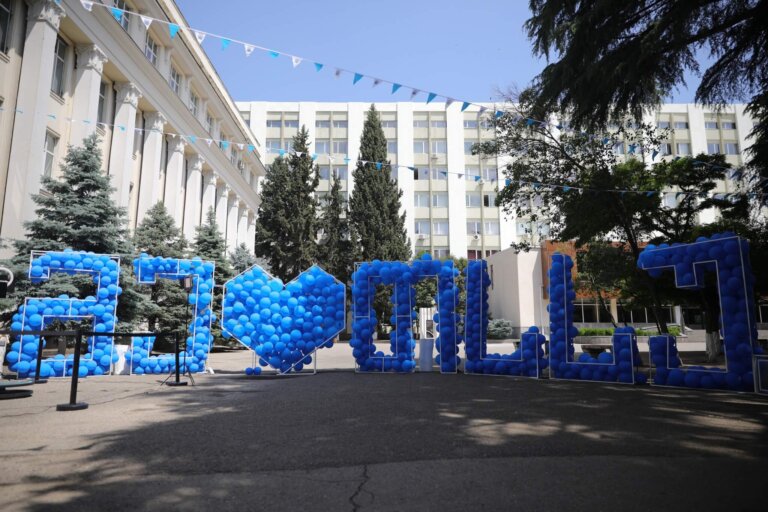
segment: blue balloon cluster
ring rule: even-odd
[[[150,374],[166,374],[175,370],[175,354],[164,354],[157,356],[152,356],[151,353],[155,339],[154,335],[145,337],[132,337],[132,350],[124,355],[127,363],[131,365],[132,373],[137,375]],[[186,354],[182,353],[180,356],[180,372],[186,372],[187,370],[184,361]]]
[[[284,286],[280,280],[269,275],[260,266],[254,266],[226,283],[223,314],[222,319],[224,337],[231,336],[257,353],[260,366],[270,366],[281,373],[298,372],[312,362],[312,354],[318,349],[332,346],[333,340],[345,327],[346,290],[344,285],[319,267],[315,265],[302,273],[294,280]],[[261,367],[245,369],[247,375],[260,374]]]
[[[433,320],[438,336],[434,344],[438,352],[434,362],[439,365],[442,373],[456,373],[461,360],[458,354],[458,347],[461,342],[461,336],[456,327],[461,318],[456,310],[460,300],[460,291],[456,283],[459,272],[455,267],[452,260],[440,261],[434,260],[426,253],[422,258],[414,261],[411,266],[411,278],[417,282],[430,276],[437,276],[438,285],[437,294],[434,298],[438,312],[434,315]]]
[[[487,337],[489,300],[488,288],[491,282],[487,269],[487,262],[483,260],[470,260],[465,270],[466,293],[466,306],[464,332],[466,360],[464,366],[465,373],[494,373],[496,363],[491,359],[497,359],[497,354],[490,356],[485,356],[486,343]],[[490,357],[485,362],[483,357]],[[503,364],[498,368],[503,370]]]
[[[189,303],[193,308],[193,317],[189,327],[184,351],[180,356],[180,371],[204,372],[213,339],[211,325],[216,319],[211,309],[213,298],[215,264],[197,257],[190,259],[164,258],[143,253],[132,262],[139,284],[154,284],[157,278],[179,280],[192,275],[192,286],[188,298]],[[148,356],[139,358],[139,365],[134,367],[134,373],[165,373],[162,371],[154,371],[166,356],[153,359]],[[142,342],[141,351],[151,352],[151,343]],[[136,339],[133,346],[136,347]]]
[[[97,286],[95,296],[78,299],[63,295],[56,298],[27,298],[12,319],[11,330],[28,331],[42,330],[54,320],[64,321],[77,317],[93,317],[93,332],[113,332],[117,321],[115,313],[118,297],[122,291],[119,285],[119,265],[117,260],[107,255],[67,250],[61,252],[33,253],[29,271],[30,280],[34,283],[39,283],[49,278],[52,273],[62,272],[72,275],[79,273],[92,275],[93,281]],[[118,356],[112,351],[112,338],[108,336],[95,336],[86,340],[87,353],[83,354],[79,370],[79,376],[100,375],[109,372],[112,363],[117,362]],[[34,335],[22,335],[21,339],[13,342],[6,357],[10,370],[16,372],[19,377],[35,377],[39,337]],[[42,361],[40,372],[42,378],[71,375],[73,370],[73,356],[58,355]]]
[[[677,288],[698,289],[704,287],[704,272],[717,272],[721,317],[721,332],[723,336],[727,367],[727,371],[693,366],[682,370],[674,337],[659,336],[651,339],[651,360],[655,367],[654,383],[661,385],[753,391],[752,355],[762,353],[762,349],[757,345],[757,329],[755,320],[754,279],[749,259],[749,243],[729,231],[709,237],[700,237],[692,244],[649,244],[639,256],[638,267],[648,271],[651,276],[658,277],[666,270],[674,269]]]

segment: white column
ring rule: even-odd
[[[237,244],[237,232],[239,217],[239,200],[234,192],[230,192],[227,217],[226,235],[227,247],[228,251],[234,251]]]
[[[227,226],[228,200],[230,189],[225,183],[221,182],[219,184],[216,206],[216,219],[217,225],[224,238],[226,238]]]
[[[116,112],[112,140],[108,174],[112,177],[112,186],[116,188],[113,197],[118,206],[128,207],[130,187],[133,168],[133,155],[136,114],[141,93],[133,83],[119,83],[116,87],[117,96],[116,101]]]
[[[189,240],[193,240],[196,233],[196,227],[200,225],[202,181],[202,169],[204,162],[203,158],[199,155],[194,155],[189,161],[189,167],[187,175],[184,213],[183,230],[185,237]]]
[[[248,223],[246,244],[249,249],[252,254],[255,249],[255,243],[256,221],[256,217],[252,210],[249,214]]]
[[[15,116],[9,160],[1,234],[4,239],[22,239],[25,235],[22,222],[34,218],[35,207],[30,195],[39,191],[41,178],[45,164],[44,149],[47,121],[45,114],[48,110],[53,68],[55,47],[60,21],[66,12],[53,0],[38,0],[29,3],[27,18],[27,31],[24,46],[25,50],[21,65],[17,102],[17,108],[24,113]]]
[[[164,126],[167,121],[164,115],[159,112],[151,112],[146,115],[146,122],[144,135],[143,152],[138,202],[137,224],[142,221],[147,211],[161,199],[161,169],[163,145],[163,134]]]
[[[70,140],[71,144],[77,146],[81,145],[83,139],[92,134],[96,129],[98,117],[99,96],[103,66],[107,59],[103,51],[95,44],[86,44],[76,46],[77,59],[76,80],[73,99],[72,117],[74,120]]]
[[[179,135],[167,135],[169,155],[166,170],[166,181],[164,203],[169,213],[174,219],[177,226],[181,226],[183,213],[184,179],[184,151],[186,144],[185,139]]]
[[[248,229],[248,221],[249,211],[245,202],[240,200],[239,223],[238,221],[237,240],[236,245],[240,245],[242,243],[247,243]]]
[[[209,210],[213,208],[215,211],[216,203],[216,193],[217,175],[211,170],[206,170],[203,175],[203,188],[202,205],[201,216],[202,222],[206,221]]]

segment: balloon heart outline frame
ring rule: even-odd
[[[252,266],[225,283],[221,317],[222,334],[226,337],[231,337],[253,351],[254,362],[276,369],[279,375],[299,373],[310,358],[315,363],[312,373],[316,373],[316,353],[319,349],[331,346],[329,342],[346,328],[346,286],[316,263],[300,273],[296,278],[285,284],[257,264]],[[322,285],[318,280],[327,283],[320,290],[320,294],[311,293]],[[293,357],[294,361],[286,361],[285,350]],[[329,308],[335,310],[329,326]],[[252,301],[250,310],[241,304]],[[256,285],[259,280],[264,281],[257,292]],[[258,302],[253,294],[262,295]],[[282,350],[277,350],[280,343],[285,345]],[[305,316],[311,313],[311,323]],[[280,355],[270,356],[263,351]],[[242,326],[242,333],[235,332]],[[304,318],[295,318],[298,313]],[[268,311],[272,316],[265,316]],[[243,316],[249,317],[245,322]],[[280,317],[276,322],[275,315]],[[320,322],[315,321],[320,316]]]

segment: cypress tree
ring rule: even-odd
[[[374,259],[400,261],[408,260],[412,256],[405,226],[405,214],[400,214],[400,200],[402,193],[397,184],[391,177],[389,163],[386,159],[387,153],[386,141],[378,113],[372,104],[367,114],[361,138],[360,154],[356,168],[353,172],[354,188],[350,202],[350,216],[351,224],[359,240],[361,256],[364,261],[370,261]]]
[[[191,247],[192,256],[198,256],[205,260],[210,260],[215,262],[215,282],[221,284],[233,276],[233,270],[226,256],[226,241],[223,234],[220,232],[216,222],[215,212],[213,208],[210,208],[206,214],[206,219],[204,223],[196,228],[195,238]]]
[[[332,185],[327,201],[321,210],[320,224],[323,234],[318,246],[318,259],[324,269],[345,284],[349,282],[354,263],[356,259],[357,247],[352,241],[349,223],[349,214],[348,205],[341,192],[341,181],[334,172]]]
[[[235,249],[235,250],[229,253],[229,262],[232,267],[235,274],[239,274],[256,264],[257,260],[253,253],[248,248],[245,243],[240,243]]]

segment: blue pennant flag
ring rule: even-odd
[[[557,124],[556,127],[558,130],[562,130],[563,129],[563,125],[561,124]]]
[[[180,26],[176,24],[172,23],[169,23],[168,25],[170,37],[172,40],[176,36],[180,28]]]
[[[312,160],[316,160],[318,156],[318,154],[313,152],[311,156]]]
[[[196,141],[197,137],[192,135],[190,135],[187,137],[190,143],[194,144]]]
[[[363,75],[359,73],[355,73],[354,76],[353,81],[353,85],[359,82],[363,77]]]
[[[377,170],[381,170],[382,168],[382,164],[381,162],[377,162],[376,161],[375,166]]]
[[[478,182],[479,180],[480,182],[481,177],[479,176],[474,176],[474,181]]]
[[[510,186],[512,182],[512,180],[510,179],[506,179],[505,182],[505,186]]]
[[[430,92],[428,95],[426,103],[428,104],[429,103],[435,99],[437,95],[434,93]]]
[[[56,119],[56,115],[54,114],[48,114],[47,117],[48,117],[55,120]]]
[[[563,186],[562,189],[563,191],[567,192],[571,190],[571,187],[567,186]]]
[[[412,171],[417,172],[418,170],[418,168],[417,167],[409,166],[407,168]]]
[[[84,124],[88,124],[87,125],[91,124],[91,121],[89,120],[84,120],[82,121]]]
[[[535,120],[528,118],[527,117],[526,122],[527,126],[531,126],[535,124]]]
[[[657,149],[656,151],[655,148],[652,153],[652,160],[654,160],[659,153]]]
[[[280,149],[279,152],[279,156],[283,157],[286,153],[285,149]]]
[[[446,176],[447,176],[447,171],[440,171],[441,175]]]
[[[503,113],[502,111],[496,111],[495,114],[495,118],[497,118],[497,119],[501,117],[502,117]]]
[[[126,131],[126,127],[123,125],[118,125],[118,127],[121,131],[125,132]]]
[[[222,50],[226,50],[231,43],[231,40],[229,39],[223,38],[221,41],[221,48]]]
[[[653,197],[655,194],[655,192],[651,191],[647,192],[646,191],[646,196],[649,197]]]
[[[463,112],[470,106],[470,103],[468,102],[463,102],[461,109],[462,113]]]
[[[345,157],[343,160],[344,162],[348,164],[351,160],[349,157]]]
[[[229,146],[229,142],[227,141],[221,141],[221,145],[222,149],[227,150]]]
[[[113,17],[117,20],[115,21],[121,22],[121,21],[123,14],[123,10],[120,9],[116,7],[112,7],[111,10]]]
[[[393,83],[391,93],[394,94],[400,87],[401,89],[401,84]]]
[[[248,147],[248,151],[251,152],[255,151],[255,146],[251,144],[249,144]]]
[[[278,58],[280,54],[276,51],[269,51],[268,53],[270,57],[274,58]]]
[[[604,145],[607,145],[610,141],[611,140],[607,137],[604,137],[602,142],[603,142]]]
[[[324,66],[324,64],[320,63],[314,63],[314,65],[316,69],[317,72],[321,71]]]
[[[629,147],[629,154],[633,154],[635,153],[636,145],[637,144],[630,144]]]

